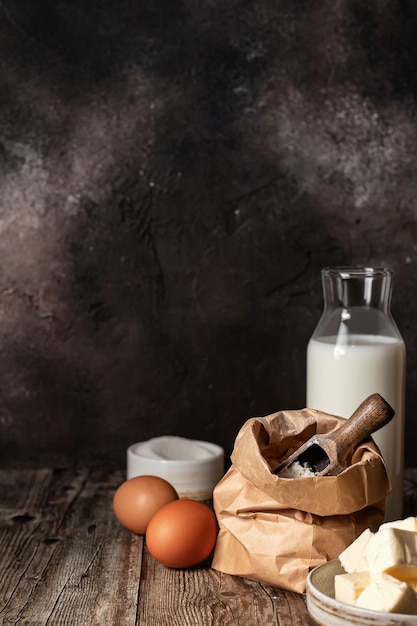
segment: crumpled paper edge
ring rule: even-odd
[[[337,476],[316,476],[293,479],[280,477],[272,473],[270,458],[275,455],[276,467],[281,456],[286,456],[313,435],[336,430],[344,420],[320,411],[308,409],[289,411],[281,411],[262,418],[251,418],[245,422],[238,434],[231,457],[232,463],[248,481],[272,497],[279,504],[279,508],[299,509],[321,516],[346,515],[384,500],[391,489],[391,483],[381,453],[372,438],[367,439],[355,448],[350,466]],[[334,498],[330,501],[328,495],[330,489]],[[295,444],[293,448],[288,449],[288,442]]]

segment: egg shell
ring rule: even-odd
[[[208,506],[201,502],[189,499],[180,499],[164,506],[154,515],[148,526],[146,534],[146,544],[151,555],[159,562],[170,568],[187,568],[199,564],[211,554],[216,542],[218,531],[217,519],[214,513]]]
[[[115,493],[113,500],[113,509],[116,517],[121,524],[132,532],[139,534],[145,534],[148,524],[151,519],[159,509],[168,503],[178,499],[178,495],[174,487],[167,481],[160,477],[148,475],[142,475],[130,479],[121,484]]]

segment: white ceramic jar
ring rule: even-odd
[[[189,498],[203,501],[212,499],[213,489],[224,474],[224,450],[216,444],[208,442],[167,435],[132,444],[127,451],[127,479],[140,475],[152,475],[164,478],[174,486],[180,498]]]

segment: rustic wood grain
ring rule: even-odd
[[[308,620],[304,596],[212,570],[208,561],[200,566],[186,570],[174,570],[157,563],[147,551],[142,538],[123,529],[112,514],[112,496],[123,479],[123,472],[94,469],[45,469],[41,470],[0,470],[0,623],[5,625],[90,626],[238,626],[242,625],[307,626]],[[417,470],[406,472],[405,489],[405,510],[408,515],[417,513]]]
[[[81,471],[74,472],[45,470],[34,472],[0,472],[2,501],[0,546],[2,563],[0,585],[0,623],[14,623],[59,625],[70,624],[86,626],[96,624],[135,624],[143,539],[124,531],[113,517],[110,498],[121,478],[121,474]],[[14,508],[12,503],[16,495],[18,500]]]

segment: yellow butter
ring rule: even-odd
[[[382,572],[396,565],[406,565],[417,564],[417,533],[410,531],[397,528],[389,527],[383,529],[372,535],[366,545],[365,549],[369,572],[374,573]]]
[[[387,522],[381,525],[379,529],[380,531],[386,528],[396,528],[404,530],[412,531],[413,532],[417,532],[417,517],[407,517],[407,518],[390,522]]]
[[[338,557],[346,573],[335,577],[335,596],[337,600],[363,608],[394,613],[400,613],[417,615],[417,516],[382,524],[378,531],[374,533],[367,529],[349,546]]]
[[[393,613],[412,614],[417,614],[417,593],[405,583],[383,572],[374,575],[370,583],[359,596],[355,603],[357,607]]]
[[[341,574],[335,576],[335,598],[336,600],[350,604],[355,604],[357,599],[370,582],[370,577],[368,572],[352,572],[354,573]]]
[[[389,568],[384,572],[406,583],[413,589],[417,592],[417,564],[415,565],[396,565]]]
[[[369,529],[364,530],[358,538],[339,555],[339,559],[345,571],[349,573],[367,571],[368,567],[366,552],[366,547],[373,534]]]

